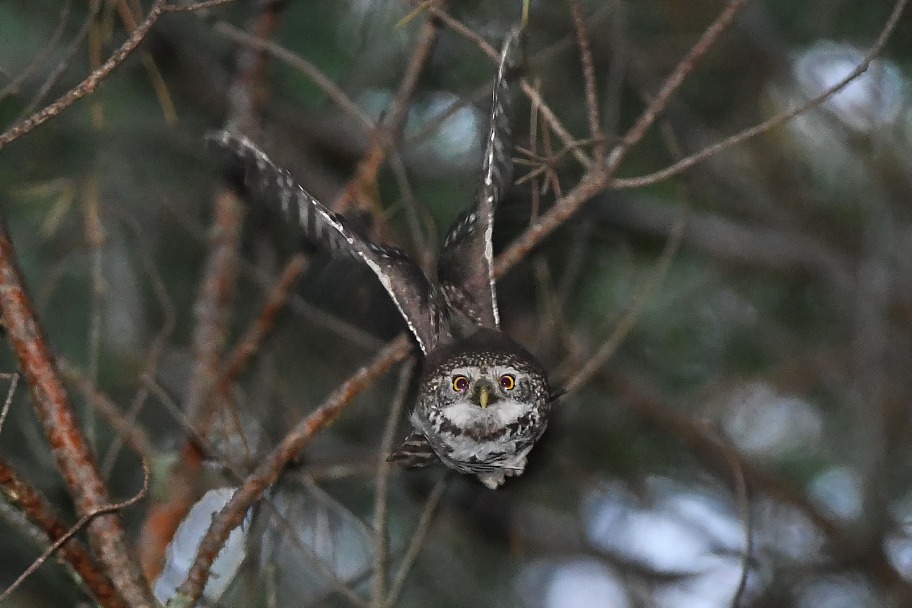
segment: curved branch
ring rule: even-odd
[[[166,0],[156,0],[146,17],[130,34],[127,40],[110,56],[108,60],[84,79],[80,84],[73,88],[53,103],[27,118],[22,120],[0,135],[0,149],[53,118],[72,105],[81,98],[93,92],[104,79],[116,68],[137,48],[160,17],[167,11],[168,5]]]

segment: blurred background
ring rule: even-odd
[[[382,438],[391,419],[401,439],[413,384],[412,361],[372,383],[300,456],[240,529],[207,599],[215,605],[357,606],[390,603],[403,606],[648,607],[789,606],[823,608],[912,605],[912,518],[910,397],[912,393],[912,29],[906,14],[880,56],[862,76],[818,108],[667,179],[609,189],[595,197],[497,283],[505,331],[540,357],[556,386],[570,386],[524,475],[495,492],[438,467],[415,472],[384,469]],[[245,209],[216,322],[214,357],[221,366],[257,318],[290,258],[300,264],[275,324],[227,390],[213,398],[206,391],[201,330],[210,311],[202,296],[222,238],[214,219],[225,186],[204,134],[229,125],[246,131],[323,203],[338,201],[373,143],[366,124],[386,119],[428,27],[428,11],[400,23],[416,6],[399,0],[269,3],[239,1],[210,11],[164,15],[138,50],[88,97],[0,152],[0,201],[26,280],[114,498],[132,496],[142,484],[141,455],[154,472],[151,496],[122,514],[142,551],[165,551],[148,540],[155,508],[193,504],[209,491],[168,558],[178,584],[198,536],[241,478],[297,423],[404,327],[373,276],[316,251],[268,212]],[[858,65],[893,11],[893,2],[754,0],[700,63],[620,169],[620,179],[647,174],[818,95]],[[396,243],[428,264],[457,213],[473,201],[495,62],[449,22],[441,22],[407,105],[396,149],[343,209],[379,240]],[[82,2],[0,1],[0,130],[8,128],[80,82],[124,41],[151,3],[132,0]],[[607,145],[624,133],[725,2],[581,0]],[[499,252],[578,183],[585,169],[525,94],[518,93],[514,116],[516,181],[496,217],[495,248]],[[525,78],[586,153],[592,148],[572,2],[531,2]],[[0,435],[0,455],[47,495],[67,522],[76,517],[21,384]],[[445,12],[495,48],[520,17],[521,2],[452,0]],[[64,567],[48,562],[8,602],[14,606],[72,605],[90,601]],[[43,549],[27,522],[6,506],[0,524],[0,586],[7,586]],[[272,54],[261,57],[244,32],[271,39]],[[348,109],[313,78],[313,69],[335,84]],[[206,439],[205,457],[189,463],[193,436]],[[16,371],[14,355],[2,348],[0,372]]]

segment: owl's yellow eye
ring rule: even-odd
[[[515,377],[510,374],[505,374],[500,377],[499,382],[500,386],[505,390],[509,391],[515,389]]]
[[[469,381],[467,377],[462,375],[455,375],[452,380],[452,386],[454,391],[462,393],[467,390],[469,385]]]

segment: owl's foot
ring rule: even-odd
[[[481,473],[477,473],[477,477],[488,489],[494,490],[504,483],[505,479],[505,475],[503,470]]]

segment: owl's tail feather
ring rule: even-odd
[[[387,457],[387,461],[397,464],[406,468],[418,468],[427,466],[439,462],[439,459],[424,435],[416,431],[407,436],[403,443]]]

